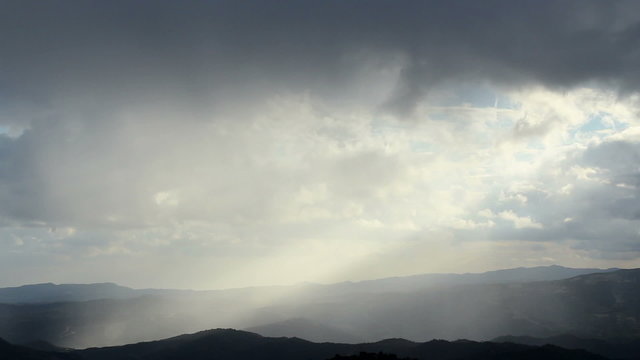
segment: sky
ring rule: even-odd
[[[177,1],[70,1],[0,0],[0,275],[0,287],[43,282],[70,283],[115,282],[126,286],[207,289],[307,282],[325,283],[433,272],[475,272],[502,268],[558,264],[573,267],[640,267],[640,1],[409,1],[355,0]]]

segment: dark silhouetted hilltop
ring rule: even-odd
[[[510,343],[499,343],[464,341],[452,342],[437,340],[421,343],[393,340],[388,340],[375,343],[352,344],[316,343],[296,338],[275,338],[263,337],[252,333],[227,329],[217,329],[158,341],[114,347],[86,349],[76,352],[86,360],[127,359],[132,360],[158,360],[181,359],[199,360],[210,359],[257,360],[291,360],[362,359],[389,360],[408,358],[422,360],[473,360],[478,359],[545,360],[549,359],[580,360],[603,360],[607,358],[580,350],[568,350],[553,346],[536,347]]]
[[[613,359],[617,359],[640,360],[640,339],[632,339],[624,338],[603,340],[601,339],[590,339],[582,338],[571,335],[560,335],[551,337],[541,338],[526,336],[503,336],[493,339],[492,342],[506,342],[536,346],[553,345],[568,349],[581,349]]]
[[[246,331],[253,332],[264,336],[275,337],[297,337],[316,342],[339,342],[354,343],[361,342],[363,339],[336,328],[324,325],[307,319],[298,318],[247,328]]]
[[[372,353],[362,352],[356,355],[345,355],[347,356],[340,355],[336,355],[329,360],[415,360],[417,359],[405,358],[399,358],[394,354],[388,354],[380,352],[378,353]]]
[[[0,339],[0,359],[5,360],[81,360],[84,358],[76,353],[69,352],[47,351],[35,349],[23,346],[14,345],[9,343],[2,339]]]

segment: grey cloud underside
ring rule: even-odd
[[[329,95],[339,89],[335,84],[347,84],[360,65],[401,58],[404,78],[388,103],[390,109],[406,112],[423,92],[443,81],[454,80],[484,79],[515,86],[535,82],[550,86],[567,87],[592,80],[610,82],[624,90],[635,91],[640,77],[638,73],[640,28],[637,2],[568,1],[564,2],[510,1],[459,2],[433,1],[366,1],[286,1],[245,4],[229,1],[187,2],[51,2],[47,4],[10,0],[2,4],[2,58],[3,96],[38,102],[69,94],[115,98],[125,102],[132,93],[142,96],[178,96],[196,103],[208,92],[223,96],[279,90],[309,90]]]

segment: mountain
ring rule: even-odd
[[[0,336],[11,342],[22,344],[42,340],[64,347],[83,348],[93,346],[109,346],[158,339],[215,327],[250,329],[268,335],[304,336],[319,341],[355,342],[360,340],[375,341],[386,338],[399,337],[417,341],[436,338],[452,340],[463,338],[474,340],[488,340],[506,334],[546,337],[567,334],[588,338],[640,337],[640,269],[609,271],[550,281],[519,282],[507,281],[526,276],[537,278],[574,272],[565,268],[512,269],[504,272],[460,275],[474,282],[417,286],[393,291],[383,286],[363,288],[346,284],[255,288],[146,295],[131,298],[49,303],[0,304]]]
[[[329,285],[335,287],[346,287],[352,291],[356,290],[365,292],[398,291],[415,291],[424,288],[446,285],[483,284],[514,283],[540,281],[547,281],[560,280],[593,273],[605,273],[620,270],[616,268],[603,269],[591,268],[569,268],[556,265],[525,268],[524,267],[491,271],[480,273],[450,274],[422,274],[418,275],[352,282]]]
[[[53,352],[66,352],[71,350],[73,349],[67,348],[59,347],[52,344],[48,342],[42,340],[38,340],[24,345],[26,347],[37,350]]]
[[[63,347],[78,348],[93,346],[104,346],[164,338],[181,333],[197,331],[209,327],[209,321],[216,317],[219,323],[224,323],[224,309],[232,310],[223,301],[206,299],[200,304],[198,299],[182,298],[177,299],[154,296],[146,296],[131,299],[113,300],[97,300],[78,302],[68,302],[41,304],[0,304],[0,336],[13,343],[26,344],[41,340]],[[209,304],[216,309],[209,308]]]
[[[139,289],[134,289],[111,283],[77,284],[63,284],[43,283],[41,284],[34,284],[15,287],[0,288],[0,303],[16,304],[85,301],[105,299],[129,299],[146,295],[168,295],[186,293],[192,292],[188,290]]]
[[[550,360],[558,359],[569,360],[603,360],[607,358],[580,350],[568,350],[552,346],[537,347],[508,343],[498,343],[463,341],[448,342],[441,340],[435,340],[423,343],[417,343],[395,339],[373,343],[355,344],[315,343],[296,338],[270,338],[247,332],[228,329],[216,329],[163,340],[115,347],[87,349],[75,352],[87,360],[108,360],[112,359],[151,360],[185,359],[196,360],[202,359],[265,360],[310,360],[339,359],[336,355],[349,356],[355,355],[354,359],[366,359],[366,353],[384,353],[421,360],[472,360],[479,359],[490,360],[494,359],[527,360],[541,359]],[[388,359],[394,357],[382,357]]]
[[[81,360],[84,358],[78,354],[70,352],[44,351],[26,347],[14,345],[7,342],[0,338],[0,359],[13,360]]]
[[[277,304],[261,309],[258,318],[276,316],[293,318],[305,317],[359,336],[372,340],[395,336],[416,340],[432,338],[488,340],[506,333],[542,337],[566,334],[592,338],[640,337],[640,269],[635,269],[585,275],[563,280],[521,283],[472,284],[431,288],[412,292],[398,292],[355,294],[331,299],[325,298],[293,307],[289,304]]]
[[[372,353],[362,352],[356,355],[349,355],[345,356],[341,355],[336,355],[329,360],[416,360],[409,358],[403,358],[399,359],[395,354],[388,354],[380,352],[378,353]]]
[[[250,327],[245,330],[247,331],[270,337],[297,337],[316,342],[339,342],[354,343],[361,342],[362,339],[339,329],[321,324],[307,319],[300,318],[296,318],[279,322]]]
[[[38,303],[93,300],[106,298],[119,299],[134,297],[139,296],[135,290],[110,283],[82,284],[66,284],[58,285],[51,283],[45,283],[41,284],[25,285],[24,286],[4,288],[0,289],[0,303]]]
[[[572,335],[560,335],[555,337],[540,338],[525,336],[503,336],[493,339],[492,342],[505,342],[535,346],[553,345],[568,349],[581,349],[610,358],[630,360],[640,360],[640,339],[608,339],[610,340],[580,338]]]
[[[440,340],[419,343],[398,339],[390,339],[374,343],[353,344],[323,343],[316,343],[296,338],[274,337],[263,337],[253,333],[228,329],[217,329],[179,336],[163,340],[112,347],[92,348],[81,350],[45,351],[14,345],[0,339],[0,359],[15,360],[108,360],[117,359],[138,360],[215,359],[226,360],[303,360],[395,360],[399,358],[421,360],[544,360],[607,360],[604,357],[581,350],[569,350],[553,346],[533,346],[510,343],[477,342],[462,340],[451,342]]]
[[[418,275],[324,285],[314,284],[291,286],[255,287],[251,288],[204,291],[165,289],[134,289],[111,283],[79,284],[59,284],[47,283],[26,285],[15,287],[0,288],[0,303],[11,304],[26,304],[83,301],[110,299],[130,299],[146,295],[163,296],[188,296],[194,294],[210,294],[215,293],[238,294],[263,294],[297,292],[305,292],[310,294],[323,293],[411,291],[434,286],[489,283],[503,283],[558,280],[591,273],[610,272],[618,269],[575,269],[555,265],[540,267],[507,269],[478,273],[454,274],[424,274]]]

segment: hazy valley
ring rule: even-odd
[[[640,269],[622,270],[572,269],[553,266],[547,267],[510,269],[480,274],[433,274],[329,285],[304,284],[295,286],[265,287],[209,291],[159,290],[135,290],[111,284],[69,285],[44,284],[0,289],[0,337],[13,344],[34,345],[41,341],[65,348],[82,348],[120,345],[161,339],[207,329],[224,328],[242,329],[270,337],[295,337],[316,342],[349,343],[369,343],[391,338],[422,342],[434,339],[512,342],[538,347],[548,343],[571,348],[588,349],[602,355],[621,354],[626,358],[637,348],[640,335]],[[80,355],[93,359],[114,350],[88,350]],[[344,345],[349,352],[370,350],[376,352],[386,348],[364,348]],[[600,339],[569,343],[560,336],[572,336],[577,339]],[[398,354],[415,357],[417,353],[402,350]],[[531,339],[555,337],[548,341]],[[610,345],[611,341],[627,345]]]

